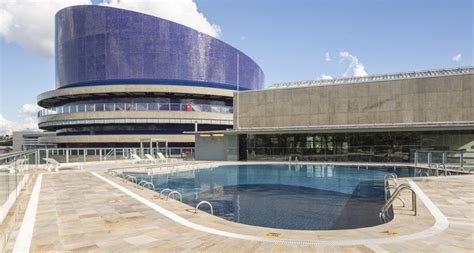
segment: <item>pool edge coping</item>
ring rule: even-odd
[[[436,222],[429,228],[415,233],[387,238],[355,239],[300,239],[285,239],[269,238],[252,235],[248,235],[225,231],[194,223],[162,207],[140,195],[131,191],[125,187],[118,184],[100,175],[95,172],[91,172],[93,175],[136,200],[160,213],[162,215],[170,219],[179,224],[199,231],[221,236],[238,239],[254,241],[298,245],[325,245],[340,246],[363,245],[371,245],[407,241],[429,237],[442,232],[449,227],[449,221],[437,207],[411,179],[407,179],[410,185],[433,217]]]

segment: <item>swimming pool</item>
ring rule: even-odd
[[[209,201],[213,206],[215,215],[228,220],[244,224],[273,228],[307,230],[327,230],[361,228],[380,224],[379,215],[381,208],[385,203],[383,180],[386,173],[396,173],[400,176],[413,176],[415,169],[405,168],[401,169],[373,168],[353,168],[341,166],[266,164],[246,164],[242,165],[227,165],[214,168],[182,171],[172,173],[147,176],[137,176],[138,181],[142,180],[152,181],[157,192],[165,188],[177,190],[183,195],[183,202],[193,207],[202,200]],[[208,208],[202,205],[202,209]]]

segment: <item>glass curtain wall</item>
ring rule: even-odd
[[[290,155],[298,155],[299,160],[308,161],[337,161],[344,162],[349,161],[372,162],[413,162],[414,158],[414,151],[418,149],[429,150],[472,150],[474,147],[474,131],[429,131],[425,132],[386,132],[364,133],[315,133],[293,134],[267,134],[263,135],[255,134],[248,134],[245,139],[247,148],[247,160],[287,160]]]

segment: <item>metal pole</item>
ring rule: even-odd
[[[414,157],[415,167],[417,167],[418,161],[418,152],[419,151],[415,150]]]
[[[428,168],[431,169],[431,161],[432,155],[431,151],[429,152],[428,153]]]
[[[37,150],[36,155],[36,160],[35,158],[36,162],[36,167],[37,169],[40,163],[40,150]]]
[[[447,156],[447,152],[443,152],[443,168],[445,172],[445,176],[446,174],[446,168]]]
[[[143,139],[141,139],[140,142],[140,152],[143,153]]]
[[[460,160],[460,164],[461,170],[463,170],[464,162],[464,153],[465,152],[461,151]]]

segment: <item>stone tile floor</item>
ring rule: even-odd
[[[449,227],[441,233],[427,238],[394,243],[344,246],[320,245],[294,245],[236,239],[210,234],[180,225],[98,178],[88,171],[64,171],[64,172],[44,174],[31,246],[31,252],[86,252],[90,251],[109,252],[328,252],[474,252],[474,176],[433,177],[420,179],[415,179],[417,184],[449,220]],[[426,229],[433,225],[434,220],[421,203],[420,215],[415,218],[408,215],[402,215],[391,223],[376,227],[357,230],[323,231],[319,232],[297,231],[279,231],[289,238],[355,238],[388,237],[380,231],[395,230],[401,234],[408,234]],[[196,215],[185,210],[190,208],[177,201],[158,200],[155,193],[144,190],[139,190],[115,178],[100,174],[151,200],[161,206],[193,222],[227,231],[238,232],[253,235],[262,235],[267,229],[228,222],[204,213]]]

